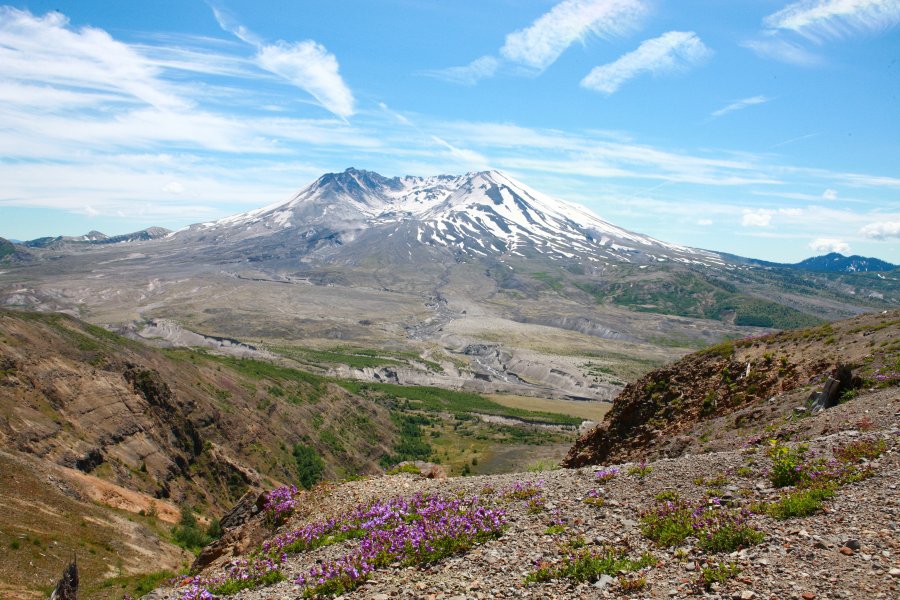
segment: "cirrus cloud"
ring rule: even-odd
[[[643,41],[637,49],[622,56],[614,62],[595,67],[581,82],[582,87],[608,94],[614,94],[626,81],[645,73],[650,73],[656,75],[683,71],[700,64],[712,55],[712,51],[706,47],[697,35],[693,32],[670,31],[659,37]]]
[[[815,42],[820,42],[826,39],[840,39],[856,33],[875,33],[883,31],[900,23],[900,0],[802,0],[788,5],[781,10],[764,18],[764,25],[772,30],[788,30],[799,34]]]

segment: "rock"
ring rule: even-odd
[[[814,600],[816,596],[816,594],[811,592],[805,592],[800,596],[805,600]]]
[[[892,577],[896,578],[900,578],[900,568],[891,568],[889,571],[889,575]]]
[[[854,555],[854,551],[850,548],[846,546],[844,546],[838,551],[842,554],[847,555],[845,556],[850,556]]]
[[[606,589],[610,585],[615,582],[615,579],[608,575],[604,574],[592,585],[596,588],[601,590]]]
[[[390,596],[387,594],[383,593],[379,593],[372,596],[372,600],[389,600]]]
[[[861,547],[860,542],[855,539],[849,539],[844,542],[844,546],[849,548],[855,551],[859,551]]]
[[[76,600],[79,586],[79,575],[76,561],[74,558],[64,570],[62,576],[50,597],[50,600]]]

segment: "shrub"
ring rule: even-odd
[[[406,473],[416,475],[421,475],[421,471],[415,464],[409,463],[403,463],[405,464],[398,465],[386,472],[387,475],[396,475],[402,473]]]
[[[306,489],[310,489],[322,479],[325,465],[323,459],[316,449],[311,446],[300,444],[295,444],[293,448],[293,454],[296,465],[299,484]]]
[[[212,540],[200,527],[193,513],[193,509],[188,505],[181,506],[181,514],[179,522],[172,530],[173,538],[176,544],[192,552],[197,553]]]
[[[802,463],[809,446],[802,444],[792,448],[772,439],[768,453],[773,463],[769,478],[775,487],[783,487],[797,484],[803,479]]]
[[[698,583],[707,590],[711,589],[713,583],[723,583],[732,578],[736,577],[741,571],[737,564],[733,562],[731,563],[718,563],[702,568]]]

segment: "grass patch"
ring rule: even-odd
[[[636,559],[631,559],[621,550],[608,548],[600,551],[581,550],[566,556],[557,564],[543,566],[526,576],[525,583],[542,583],[557,579],[567,579],[577,582],[594,582],[602,575],[614,576],[621,572],[629,573],[655,564],[656,560],[652,554],[647,553]]]

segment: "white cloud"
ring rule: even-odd
[[[212,11],[215,18],[221,29],[232,34],[241,40],[253,46],[259,46],[263,45],[262,39],[244,26],[238,20],[231,12],[219,6],[208,3]]]
[[[771,210],[763,209],[752,210],[748,209],[744,209],[741,221],[742,226],[747,227],[767,227],[771,224],[771,220],[774,213]]]
[[[712,219],[699,219],[696,223],[701,226],[709,226],[715,223]]]
[[[900,238],[900,221],[884,221],[880,222],[872,223],[866,225],[860,229],[860,234],[865,237],[880,240],[896,238]]]
[[[281,41],[271,45],[260,46],[256,61],[264,69],[280,76],[291,83],[307,91],[326,109],[343,118],[354,115],[354,97],[340,75],[338,61],[325,47],[311,40],[307,40],[292,44]]]
[[[831,188],[827,188],[822,195],[822,199],[829,201],[836,201],[838,198],[838,191]]]
[[[783,30],[795,32],[817,43],[827,39],[841,39],[857,33],[879,33],[900,23],[900,0],[802,0],[790,4],[781,10],[764,18],[764,25],[771,30]]]
[[[797,66],[809,67],[823,64],[822,58],[799,45],[773,36],[768,36],[762,38],[740,42],[742,46],[749,49],[762,58],[771,59]]]
[[[494,56],[486,55],[474,60],[469,65],[436,70],[426,71],[425,74],[434,77],[455,83],[467,85],[473,85],[482,79],[492,77],[496,72],[500,64],[498,59]]]
[[[850,251],[850,245],[841,240],[832,238],[818,238],[809,243],[809,247],[817,253],[820,254],[827,254],[833,252],[844,254],[848,254]]]
[[[177,181],[172,181],[163,186],[162,191],[171,194],[181,194],[185,192],[185,188],[184,185]]]
[[[716,118],[720,117],[728,113],[746,108],[752,106],[766,103],[772,100],[762,95],[757,95],[739,100],[711,113],[711,117]]]
[[[670,31],[659,37],[642,42],[637,49],[624,55],[612,63],[596,67],[580,82],[583,87],[608,94],[614,93],[627,81],[644,73],[661,74],[675,72],[688,69],[701,63],[713,54],[693,32]]]
[[[76,30],[70,29],[68,19],[59,12],[51,12],[41,17],[10,7],[0,7],[0,80],[23,82],[39,81],[46,86],[58,88],[72,88],[68,93],[85,98],[87,94],[113,94],[119,102],[142,103],[167,110],[188,108],[191,103],[180,97],[159,78],[160,70],[150,61],[129,46],[115,40],[104,30],[87,27]],[[52,88],[48,93],[58,95],[66,93]]]
[[[259,67],[282,78],[295,86],[304,90],[315,98],[321,106],[338,116],[345,119],[354,114],[354,97],[339,73],[338,59],[322,45],[313,40],[307,40],[291,43],[280,40],[272,44],[265,44],[261,38],[241,24],[231,13],[220,7],[210,4],[215,18],[222,29],[257,49],[255,60]]]
[[[505,43],[500,52],[503,57],[513,62],[541,70],[547,69],[572,43],[584,40],[589,34],[604,37],[617,37],[633,30],[648,11],[646,3],[639,0],[565,0],[537,19],[527,28],[508,34]]]

